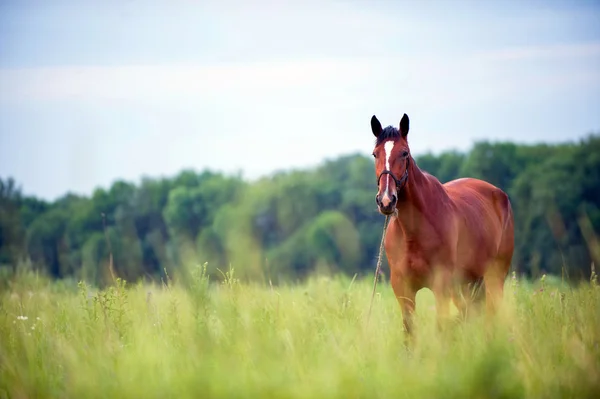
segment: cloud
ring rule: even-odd
[[[280,99],[299,99],[319,101],[320,96],[335,98],[342,102],[356,102],[358,96],[375,98],[395,93],[409,95],[417,102],[427,102],[441,105],[460,100],[471,101],[517,90],[524,85],[546,85],[555,82],[561,84],[598,81],[600,72],[590,67],[600,62],[600,43],[509,48],[454,58],[439,56],[420,57],[328,58],[234,63],[101,66],[76,66],[0,69],[0,102],[11,103],[38,101],[90,100],[99,101],[122,100],[144,102],[152,101],[167,102],[173,99],[191,97],[226,101],[240,97],[271,99],[275,104]],[[561,68],[552,68],[551,62],[561,61]],[[536,67],[536,62],[545,62],[544,69]]]
[[[565,58],[596,58],[600,56],[600,43],[596,42],[588,43],[560,44],[541,46],[533,46],[513,47],[505,49],[500,49],[482,53],[477,56],[487,61],[502,61],[517,60],[536,59],[534,60]]]
[[[144,99],[150,97],[161,98],[165,96],[215,93],[225,91],[268,91],[301,88],[310,85],[322,85],[331,80],[342,82],[367,72],[369,65],[363,62],[349,61],[316,60],[312,61],[277,62],[263,62],[236,64],[210,65],[173,64],[167,65],[140,65],[107,67],[91,66],[72,66],[0,70],[0,86],[3,90],[2,101],[47,101],[84,98],[95,99]]]

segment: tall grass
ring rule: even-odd
[[[594,283],[572,289],[541,280],[533,284],[514,278],[507,280],[503,310],[490,326],[483,315],[475,315],[467,321],[452,323],[442,333],[437,330],[432,293],[422,290],[417,297],[416,339],[409,348],[405,345],[400,312],[389,284],[379,284],[369,325],[365,322],[372,288],[371,278],[353,281],[343,276],[315,278],[303,284],[274,287],[239,283],[231,272],[223,282],[209,284],[201,265],[186,284],[171,281],[164,285],[129,285],[120,280],[101,292],[81,283],[77,286],[52,282],[31,273],[22,274],[2,289],[0,313],[0,397],[137,398],[283,397],[288,398],[377,398],[577,398],[600,397],[600,289]]]

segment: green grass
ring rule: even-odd
[[[579,398],[600,397],[600,288],[591,284],[572,289],[544,282],[543,290],[522,280],[508,279],[503,311],[490,326],[484,316],[474,316],[467,322],[454,323],[441,334],[436,328],[434,302],[430,292],[422,290],[417,297],[416,340],[410,348],[405,347],[401,315],[388,283],[380,283],[369,325],[366,320],[372,286],[371,277],[356,281],[343,277],[313,279],[304,284],[274,287],[239,283],[231,278],[225,283],[208,284],[200,267],[186,284],[174,282],[168,286],[126,285],[122,282],[104,290],[49,281],[26,272],[2,287],[0,314],[0,398],[58,397],[65,398],[203,398],[215,397],[352,398]]]

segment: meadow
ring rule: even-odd
[[[277,286],[237,281],[234,270],[227,273],[221,281],[208,281],[203,264],[193,267],[188,278],[167,280],[160,284],[129,284],[122,280],[100,290],[80,282],[54,281],[28,270],[2,280],[0,314],[0,398],[218,398],[222,397],[253,398],[580,398],[600,397],[600,290],[595,278],[576,287],[568,286],[557,277],[531,281],[512,275],[507,279],[502,312],[492,321],[477,313],[466,321],[454,322],[441,332],[436,328],[434,299],[429,291],[421,291],[417,296],[416,337],[409,347],[405,343],[400,312],[388,281],[379,282],[370,320],[366,320],[372,288],[372,277],[317,276],[301,283]]]

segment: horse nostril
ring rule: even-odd
[[[376,197],[376,204],[379,206],[381,206],[381,198],[378,194]]]

